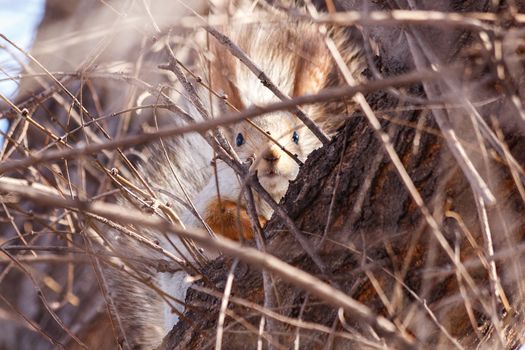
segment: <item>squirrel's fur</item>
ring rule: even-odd
[[[182,218],[186,227],[200,227],[202,221],[184,204],[186,196],[192,200],[198,213],[215,232],[233,239],[239,239],[239,220],[245,237],[251,239],[251,226],[240,195],[241,183],[233,170],[221,162],[217,162],[217,179],[213,175],[213,168],[209,165],[213,155],[211,148],[199,134],[190,134],[183,137],[166,140],[163,145],[155,144],[146,150],[146,162],[141,165],[141,170],[161,199],[173,203],[173,208]],[[246,5],[241,1],[235,9],[231,24],[216,28],[230,38],[269,78],[285,94],[291,97],[316,93],[326,87],[344,84],[317,25],[303,20],[295,20],[282,13]],[[254,168],[262,185],[277,202],[285,195],[289,181],[297,176],[300,166],[265,134],[270,136],[302,161],[321,144],[313,134],[295,115],[288,111],[278,111],[251,120],[258,128],[246,122],[224,127],[224,133],[241,160],[255,159]],[[169,316],[171,310],[157,292],[147,286],[152,284],[161,285],[164,291],[184,301],[188,284],[185,280],[186,272],[160,273],[146,263],[132,265],[130,269],[143,278],[141,283],[119,272],[111,272],[112,295],[125,330],[127,340],[133,348],[148,349],[157,346],[176,320]],[[210,38],[211,52],[207,55],[211,69],[209,85],[214,90],[226,94],[233,111],[280,101],[249,69],[218,42]],[[301,107],[304,112],[321,127],[326,134],[332,135],[354,108],[349,99],[328,103],[320,103]],[[365,66],[360,43],[348,29],[332,29],[327,34],[334,41],[350,69],[358,80]],[[170,237],[174,242],[174,248],[160,232],[140,232],[152,240],[159,241],[164,248],[193,262],[191,255],[178,238]],[[160,254],[145,252],[143,247],[136,243],[123,243],[118,241],[114,242],[137,255],[159,258]],[[256,202],[261,224],[270,218],[272,211],[257,197]],[[253,16],[261,21],[248,24],[236,24],[236,20],[245,16]],[[217,106],[221,101],[207,102],[208,106]],[[204,101],[209,95],[204,90],[200,96]],[[183,192],[179,182],[184,186],[186,193]],[[220,108],[214,108],[217,115]]]

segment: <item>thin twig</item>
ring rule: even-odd
[[[227,277],[226,284],[224,289],[224,293],[222,299],[219,314],[219,318],[217,324],[217,332],[215,346],[215,350],[222,350],[222,341],[224,329],[224,323],[229,300],[233,283],[234,273],[236,267],[238,263],[238,259],[235,259],[233,262]]]

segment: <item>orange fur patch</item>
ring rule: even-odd
[[[211,62],[210,69],[211,82],[210,87],[215,91],[224,93],[227,97],[227,99],[236,109],[240,110],[244,109],[237,87],[231,82],[235,80],[235,60],[231,54],[219,44],[213,43],[211,47],[212,51],[216,57],[215,61]]]
[[[320,91],[325,85],[332,69],[333,63],[330,55],[320,39],[303,42],[298,49],[295,68],[295,78],[293,96],[300,96],[310,94],[314,94]]]
[[[253,232],[249,217],[249,215],[244,207],[240,207],[236,202],[228,200],[221,200],[221,202],[216,198],[210,202],[206,208],[204,218],[205,221],[215,233],[234,240],[239,241],[242,233],[243,238],[250,240],[253,239]],[[266,221],[264,217],[259,216],[259,224],[264,225]]]

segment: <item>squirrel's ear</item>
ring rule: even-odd
[[[309,94],[315,94],[326,88],[347,85],[331,53],[328,49],[322,37],[319,35],[315,40],[305,40],[301,42],[303,46],[301,52],[308,55],[299,55],[298,62],[296,66],[294,91],[293,96],[299,96]],[[362,39],[356,28],[331,28],[330,36],[355,80],[359,82],[363,80],[362,74],[366,67],[366,59],[364,53]],[[344,98],[328,103],[320,103],[305,107],[310,117],[329,135],[334,134],[344,123],[347,118],[357,108],[351,98]],[[318,27],[314,29],[318,34]]]
[[[296,58],[294,87],[293,96],[299,96],[316,94],[326,86],[329,80],[330,74],[333,68],[333,64],[330,54],[324,45],[324,42],[320,40],[310,40],[298,43],[302,46],[299,50]]]
[[[210,87],[215,91],[224,94],[225,100],[232,110],[240,110],[245,109],[241,99],[240,94],[234,82],[236,81],[235,66],[235,58],[220,44],[215,42],[211,42],[211,52],[213,53],[210,68]]]

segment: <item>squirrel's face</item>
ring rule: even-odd
[[[293,159],[291,155],[295,155],[299,160],[304,161],[307,155],[321,144],[309,130],[294,116],[285,112],[278,112],[254,119],[253,122],[257,127],[245,122],[233,126],[230,132],[230,141],[240,158],[245,161],[252,157],[254,161],[254,169],[262,186],[278,201],[284,196],[290,180],[294,179],[298,175],[299,167],[297,161]]]
[[[232,40],[285,96],[293,97],[319,93],[325,87],[338,85],[340,78],[336,64],[317,25],[303,21],[291,23],[289,18],[276,15],[275,21],[271,21],[254,24],[231,24],[221,29]],[[255,127],[246,121],[227,128],[230,143],[243,161],[253,156],[255,160],[254,168],[263,187],[278,201],[283,197],[290,181],[298,175],[299,165],[283,148],[301,160],[305,159],[310,152],[321,145],[315,136],[291,113],[284,111],[278,111],[251,120],[259,127]],[[213,55],[209,66],[211,86],[222,93],[226,98],[231,110],[239,111],[255,106],[263,106],[278,102],[279,98],[262,82],[260,74],[256,74],[243,62],[235,57],[220,42],[211,45]],[[299,106],[327,135],[333,134],[351,108],[347,108],[348,100],[335,103],[321,103]],[[331,35],[352,72],[359,73],[364,65],[357,46],[351,45],[343,33],[335,30]],[[224,106],[220,99],[217,110]],[[245,16],[244,11],[239,11],[239,17]],[[262,12],[265,17],[270,13]]]

